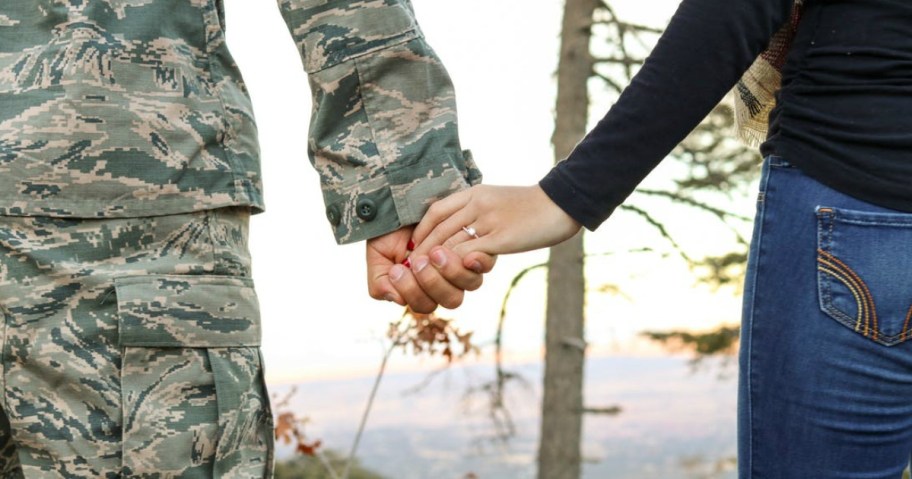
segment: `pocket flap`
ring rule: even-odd
[[[221,347],[260,346],[261,332],[258,302],[251,278],[238,277],[195,275],[147,275],[134,277],[115,278],[115,282],[121,346],[170,347]]]
[[[419,37],[420,33],[413,16],[404,5],[396,1],[373,1],[366,3],[344,0],[328,3],[310,11],[311,22],[307,24],[307,31],[303,39],[303,53],[306,72],[312,73],[332,67],[353,58]]]

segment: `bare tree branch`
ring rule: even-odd
[[[608,76],[594,70],[593,69],[592,75],[600,79],[609,85],[613,89],[618,93],[622,92],[625,87],[612,79]]]
[[[662,237],[667,240],[683,259],[690,265],[695,265],[697,262],[690,258],[688,254],[683,249],[674,239],[667,230],[664,224],[659,221],[646,211],[633,205],[623,204],[618,208],[635,213],[640,216],[651,225],[656,228]]]
[[[753,220],[752,218],[718,208],[712,206],[687,196],[681,193],[663,190],[643,189],[637,189],[636,192],[647,195],[664,197],[675,201],[680,202],[712,214],[723,221],[730,218],[748,222]]]
[[[617,16],[612,6],[606,1],[602,1],[600,4],[599,10],[606,12],[609,18],[606,20],[599,20],[594,23],[616,24],[627,30],[657,34],[662,34],[664,29],[633,23],[620,21]]]
[[[593,60],[595,64],[606,64],[621,65],[625,67],[638,66],[643,64],[644,60],[638,58],[624,57],[595,57]]]

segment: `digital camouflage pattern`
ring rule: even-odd
[[[469,154],[461,150],[458,137],[455,95],[449,76],[439,59],[424,40],[408,0],[327,1],[323,0],[279,0],[283,16],[301,53],[310,81],[315,108],[310,124],[310,156],[320,174],[328,217],[334,225],[337,240],[344,242],[373,237],[419,221],[434,200],[481,181],[481,176]]]
[[[3,318],[0,382],[0,478],[269,478],[272,472],[273,428],[260,355],[260,317],[250,273],[247,233],[249,215],[264,210],[255,120],[247,90],[225,43],[222,0],[0,0],[0,314]],[[377,236],[418,221],[433,200],[480,181],[480,174],[458,140],[455,99],[449,76],[421,35],[408,0],[277,0],[303,59],[314,97],[308,153],[321,178],[329,220],[340,243]]]
[[[271,478],[273,439],[272,416],[264,386],[260,350],[260,317],[252,281],[247,243],[248,211],[242,207],[157,217],[88,219],[41,217],[0,217],[0,311],[4,315],[0,433],[0,477],[11,478]]]
[[[229,205],[251,205],[256,213],[264,209],[255,121],[248,93],[225,42],[223,0],[0,0],[0,215],[40,215],[60,217],[128,217],[179,213]],[[431,201],[481,180],[470,157],[463,154],[458,141],[455,98],[449,76],[422,36],[408,0],[278,0],[281,12],[303,57],[314,97],[309,146],[312,163],[319,172],[330,222],[339,243],[374,237],[418,221]]]
[[[215,1],[202,0],[21,0],[0,2],[0,214],[90,217],[136,216],[175,213],[233,204],[249,204],[262,208],[256,132],[251,106],[241,78],[225,45]]]

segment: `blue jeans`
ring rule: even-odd
[[[739,378],[739,478],[744,479],[787,479],[900,478],[912,451],[912,341],[912,250],[912,215],[868,204],[818,183],[779,157],[765,159],[745,287]]]

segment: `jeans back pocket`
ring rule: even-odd
[[[888,346],[899,344],[911,337],[910,322],[912,315],[912,214],[871,212],[823,206],[817,208],[818,243],[817,257],[818,290],[821,309],[832,318],[875,342]]]

